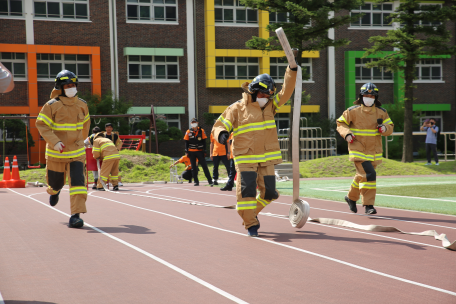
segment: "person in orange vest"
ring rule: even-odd
[[[214,185],[218,185],[217,181],[219,176],[218,168],[221,160],[225,166],[228,174],[229,172],[229,162],[227,156],[227,148],[226,144],[223,145],[219,143],[214,139],[212,133],[210,136],[211,145],[210,143],[210,157],[213,162],[213,183]]]
[[[179,163],[184,163],[186,166],[185,170],[181,173],[181,177],[186,180],[188,180],[188,183],[192,183],[192,168],[190,160],[186,152],[186,154],[172,164],[169,168],[171,168],[178,164]],[[196,165],[198,165],[198,160],[196,160]]]
[[[184,138],[186,145],[185,151],[190,159],[192,167],[192,172],[193,178],[195,182],[194,186],[199,186],[198,173],[196,160],[198,160],[203,169],[205,175],[210,186],[213,187],[212,178],[208,169],[207,164],[205,159],[206,155],[206,141],[207,137],[204,130],[198,126],[198,121],[196,118],[192,118],[191,123],[191,128],[186,131]]]
[[[46,178],[49,186],[47,191],[50,195],[49,202],[51,206],[55,206],[59,200],[59,194],[65,183],[66,177],[68,177],[70,201],[71,205],[71,216],[69,222],[69,228],[81,228],[84,223],[80,217],[80,213],[86,213],[87,188],[85,182],[85,164],[86,158],[84,141],[88,136],[90,128],[90,117],[87,103],[77,96],[78,77],[72,72],[64,69],[55,77],[55,87],[51,94],[51,99],[42,108],[37,118],[36,125],[41,135],[46,141]]]
[[[229,159],[229,166],[228,177],[229,177],[228,181],[224,187],[219,190],[223,191],[231,191],[234,186],[234,179],[236,175],[236,170],[234,161],[233,150],[233,132],[231,132],[230,136],[227,142],[227,156]]]

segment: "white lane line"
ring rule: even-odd
[[[401,184],[389,183],[390,184],[377,183],[377,188],[382,187],[387,187],[406,186],[422,185],[441,184],[454,184],[456,183],[456,179],[455,181],[446,181],[438,182],[420,183],[405,183]],[[325,187],[325,189],[335,189],[343,187],[344,186],[340,186],[336,187]]]
[[[284,244],[276,242],[271,240],[260,238],[252,238],[255,240],[262,241],[294,250],[318,257],[364,271],[399,281],[411,284],[417,286],[422,287],[443,293],[450,294],[448,295],[456,296],[456,292],[421,283],[385,273],[344,261],[324,255],[320,254],[310,251]],[[187,219],[162,212],[129,204],[114,200],[103,197],[96,196],[92,195],[92,196],[124,205],[142,210],[151,212],[163,215],[201,226],[238,235],[245,237],[249,237],[245,234],[205,224]]]
[[[129,243],[106,232],[84,221],[84,225],[122,244],[127,246],[144,255],[164,265],[192,280],[223,296],[231,300],[236,303],[243,303],[248,304],[248,303],[232,295],[197,277],[174,265],[144,250]],[[68,217],[70,217],[70,215],[36,199],[25,195],[15,191],[11,189],[8,189],[11,191],[35,201],[47,207]]]
[[[424,246],[434,247],[440,249],[445,249],[443,247],[424,243],[407,240],[393,237],[366,232],[358,230],[353,230],[346,228],[339,227],[321,224],[320,223],[308,222],[310,224],[317,225],[328,228],[333,229],[337,229],[344,230],[357,233],[371,235],[383,238],[392,239],[400,241],[405,242],[416,244]],[[167,198],[161,198],[161,197],[141,195],[141,197],[166,200],[168,201],[179,202],[179,200],[185,200],[185,199],[174,197],[168,196],[164,196]],[[288,216],[281,215],[275,214],[268,212],[262,212],[261,215],[263,215],[278,218],[287,219],[288,221]],[[205,203],[198,201],[190,201],[194,204],[198,204],[200,205]],[[211,206],[215,206],[224,207],[220,205],[216,205],[212,204]],[[187,202],[183,201],[181,202],[188,204]],[[88,194],[93,196],[93,193]],[[157,195],[155,194],[149,194],[152,195]],[[285,203],[278,203],[281,204]]]
[[[421,222],[411,221],[393,218],[373,215],[369,215],[355,214],[348,212],[339,211],[320,208],[312,207],[310,208],[324,211],[340,213],[353,215],[360,216],[366,216],[375,218],[405,222],[410,223],[430,226],[442,228],[455,229],[456,231],[456,227],[453,227],[433,224]],[[223,195],[226,196],[235,197],[235,195],[219,194],[211,192],[200,191],[194,190],[189,190],[189,191],[202,193],[207,194]],[[417,212],[419,211],[400,209],[384,207],[380,208],[384,208],[404,211]],[[279,204],[286,205],[291,206],[289,205],[291,204],[274,201],[273,204]],[[424,212],[420,212],[421,213],[436,215],[444,215],[446,214],[440,214]],[[340,202],[320,199],[310,198],[311,199],[327,201],[341,203],[343,202]],[[172,188],[175,189],[181,189],[179,188]],[[283,196],[289,196],[287,195],[280,195]],[[152,195],[156,195],[158,194],[154,194]]]
[[[437,199],[429,198],[418,197],[406,196],[392,195],[382,194],[376,193],[377,196],[385,196],[392,197],[407,198],[416,199],[427,200],[440,201],[451,202],[455,202],[456,204],[456,201],[452,200]],[[335,192],[345,192],[348,190],[335,190],[316,188],[309,188],[312,190],[322,191]]]

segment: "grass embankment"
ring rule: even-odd
[[[120,152],[121,158],[119,166],[121,179],[123,183],[132,183],[148,181],[169,181],[170,175],[169,165],[175,161],[172,158],[157,154],[140,152],[128,150],[124,150]],[[41,182],[45,182],[45,169],[31,169],[24,171],[20,171],[21,179],[24,179],[28,182],[33,182],[37,181]],[[221,178],[227,177],[226,169],[222,164],[219,168],[219,174]],[[200,168],[198,176],[201,181],[206,181],[203,170]],[[179,174],[185,169],[185,164],[177,164],[177,170]],[[211,162],[208,166],[212,176],[212,170],[213,166]],[[91,172],[89,172],[89,181],[93,181],[93,177]],[[0,174],[0,179],[2,179],[4,175]]]
[[[332,177],[351,177],[355,175],[355,168],[352,162],[349,161],[347,155],[345,155],[318,159],[300,163],[300,173],[302,177],[307,178]],[[425,163],[403,163],[399,161],[387,159],[384,159],[382,163],[376,168],[377,176],[411,175],[427,175],[456,174],[456,161],[440,162],[440,166],[431,165],[426,167]]]

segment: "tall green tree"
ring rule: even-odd
[[[420,4],[420,0],[404,0],[390,17],[392,22],[396,22],[396,28],[387,32],[385,36],[376,36],[370,37],[369,42],[374,43],[374,46],[366,50],[365,56],[379,53],[394,48],[394,52],[388,55],[383,56],[376,61],[366,64],[367,68],[374,67],[384,67],[388,70],[395,72],[403,71],[405,80],[404,125],[404,134],[402,162],[413,162],[413,136],[412,132],[414,91],[415,87],[413,81],[416,77],[416,62],[423,58],[430,58],[436,55],[452,55],[456,54],[456,49],[455,45],[451,44],[451,37],[450,32],[446,27],[447,21],[456,21],[456,7],[445,5],[452,1],[447,1],[444,5],[436,4]]]
[[[291,47],[298,49],[297,62],[301,64],[303,51],[316,51],[324,49],[331,46],[336,47],[347,45],[351,42],[347,38],[339,39],[331,39],[328,35],[328,30],[347,24],[358,19],[360,16],[351,16],[348,14],[338,16],[337,12],[344,10],[350,10],[359,8],[364,2],[360,0],[337,0],[333,1],[321,0],[241,0],[241,3],[249,7],[270,12],[271,13],[288,14],[287,22],[270,23],[267,27],[268,32],[273,32],[278,28],[282,27],[286,34]],[[283,50],[275,34],[266,39],[254,36],[252,39],[246,42],[247,48],[268,51]],[[291,141],[289,147],[289,157],[291,160]],[[290,115],[290,121],[292,126],[292,115]],[[304,74],[303,79],[308,78]],[[294,107],[292,102],[292,113]],[[330,14],[332,12],[336,13],[334,15]]]

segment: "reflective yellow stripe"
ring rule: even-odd
[[[87,188],[85,187],[71,187],[69,191],[70,193],[70,197],[71,195],[82,194],[87,194]]]
[[[280,159],[282,158],[281,153],[280,151],[276,151],[274,152],[269,152],[262,155],[249,155],[235,156],[234,158],[235,164],[252,163],[266,162],[267,161],[276,159]]]
[[[218,120],[222,122],[227,130],[227,131],[231,132],[233,128],[232,125],[232,123],[227,119],[225,119],[221,114],[218,119]]]
[[[120,155],[118,154],[112,154],[114,155],[110,155],[103,158],[103,160],[108,160],[118,158],[120,158]]]
[[[376,181],[372,182],[368,182],[360,183],[360,189],[376,189]]]
[[[382,153],[378,154],[375,154],[375,160],[379,160],[383,159]]]
[[[118,176],[111,176],[111,180],[117,180],[118,178]]]
[[[40,113],[37,118],[37,120],[43,121],[43,122],[51,128],[53,129],[54,128],[54,124],[53,120],[49,118],[49,117],[44,114]]]
[[[83,122],[84,123],[86,123],[89,119],[90,121],[90,117],[89,113],[88,113],[85,118]]]
[[[389,118],[388,118],[384,120],[383,123],[384,124],[393,124],[392,120]]]
[[[101,178],[103,181],[107,181],[108,179],[108,177],[101,176]]]
[[[100,148],[97,148],[93,147],[93,151],[96,152],[100,152]]]
[[[350,124],[348,123],[343,115],[340,115],[342,116],[338,118],[339,123],[340,122],[343,122],[348,125]]]
[[[114,146],[115,148],[115,146],[112,142],[108,142],[104,144],[100,147],[101,149],[102,150],[107,147],[110,146]]]
[[[236,136],[245,133],[249,132],[254,131],[269,129],[276,128],[275,120],[269,120],[267,121],[253,123],[242,125],[236,128],[234,128],[233,135]]]
[[[52,129],[58,131],[73,131],[82,130],[83,128],[83,122],[74,124],[67,123],[63,124],[56,123],[50,118],[41,112],[36,119],[42,121]]]
[[[355,151],[349,151],[349,157],[354,157],[371,161],[374,161],[375,158],[374,155],[368,155],[361,152]]]
[[[353,186],[351,187],[358,188],[359,188],[359,185],[354,179],[351,185]]]
[[[82,148],[77,150],[59,153],[61,152],[57,151],[46,148],[46,155],[49,156],[56,158],[74,158],[85,155],[85,148]]]
[[[278,109],[277,110],[281,107],[279,107],[280,98],[278,94],[276,94],[273,99],[274,106]]]
[[[64,77],[60,77],[60,80],[70,79],[66,76]]]
[[[265,88],[267,88],[267,85],[261,82],[259,82],[259,86],[260,85]]]
[[[357,136],[380,136],[380,134],[378,131],[378,129],[354,129],[350,128],[350,129],[356,137]]]
[[[241,202],[237,202],[237,210],[243,210],[256,209],[257,203],[256,201],[243,201]]]
[[[256,196],[257,201],[263,205],[265,208],[266,206],[267,205],[271,202],[268,202],[260,197],[260,194],[258,194],[257,198]]]

